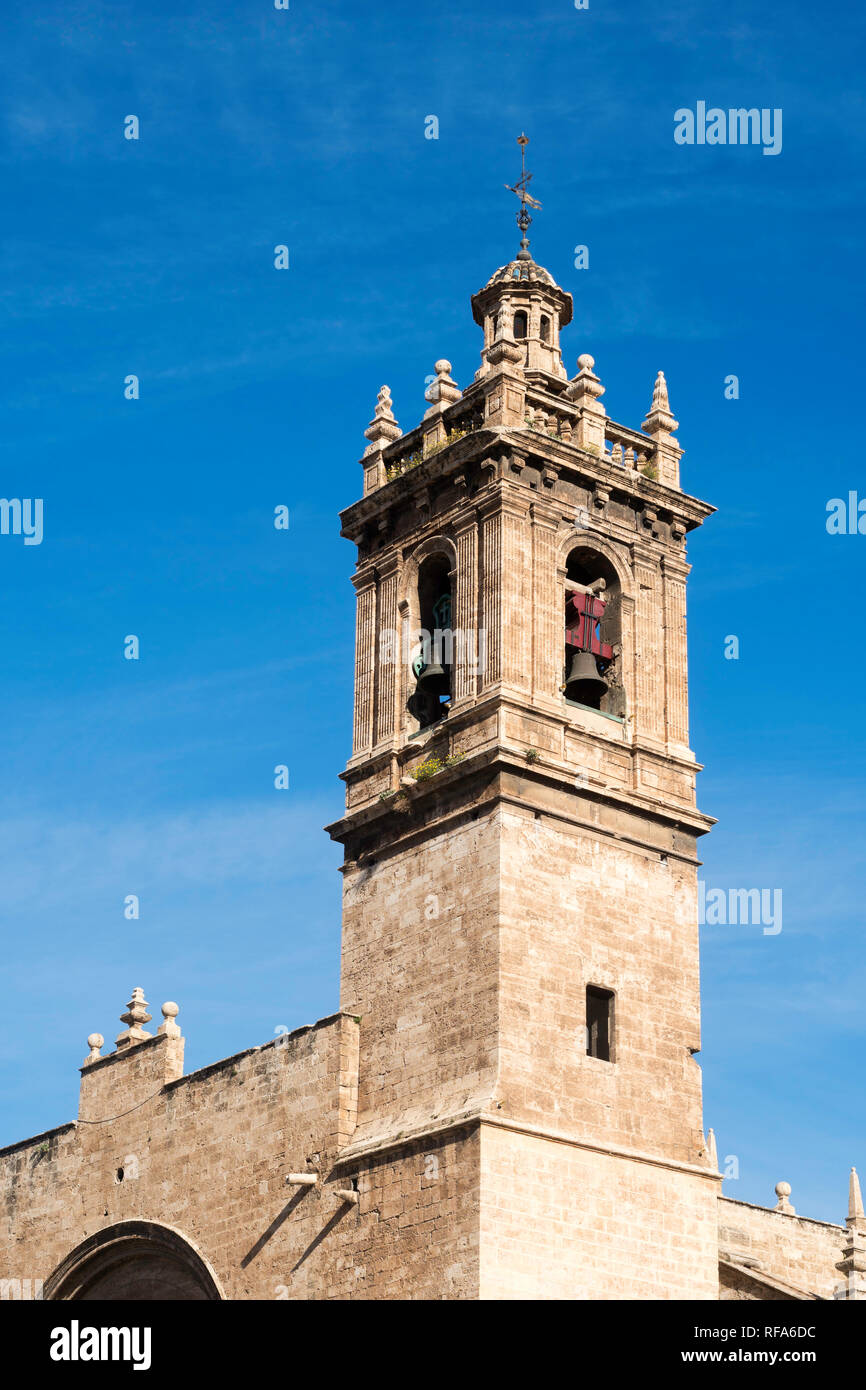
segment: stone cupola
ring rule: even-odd
[[[485,330],[482,364],[476,376],[481,378],[494,368],[490,355],[495,345],[514,342],[523,354],[523,366],[527,374],[537,372],[566,381],[567,373],[563,365],[559,339],[560,329],[572,321],[573,297],[558,286],[548,271],[533,260],[524,237],[522,246],[515,259],[496,270],[487,283],[471,300],[474,321]]]

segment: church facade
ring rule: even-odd
[[[0,1280],[7,1296],[65,1299],[818,1299],[866,1297],[866,1217],[853,1171],[847,1221],[839,1226],[798,1216],[784,1182],[771,1209],[722,1198],[715,1144],[702,1119],[697,888],[698,842],[713,822],[696,807],[697,762],[688,742],[685,539],[714,509],[682,489],[677,427],[661,372],[639,429],[609,419],[592,356],[581,354],[573,377],[564,367],[559,335],[572,319],[572,299],[532,257],[524,235],[520,251],[471,300],[483,341],[480,369],[464,391],[440,359],[422,420],[404,433],[384,386],[366,435],[362,496],[342,514],[342,533],[357,546],[354,728],[343,817],[327,829],[345,847],[340,1008],[332,1017],[185,1076],[177,1005],[165,1004],[155,1033],[142,990],[134,991],[115,1050],[103,1056],[101,1034],[89,1037],[77,1120],[0,1151]]]

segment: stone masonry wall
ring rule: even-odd
[[[350,867],[345,872],[341,996],[343,1007],[362,1016],[358,1141],[393,1136],[469,1108],[473,1098],[489,1098],[495,1088],[498,962],[497,921],[500,857],[499,814],[489,813],[420,832],[391,855],[386,846],[373,864]],[[401,812],[393,811],[394,837],[401,832]]]
[[[724,1197],[719,1202],[719,1247],[721,1256],[728,1255],[735,1263],[744,1256],[743,1263],[757,1262],[756,1270],[829,1299],[844,1283],[844,1276],[834,1267],[841,1259],[846,1232],[844,1227],[795,1215],[791,1215]]]
[[[718,1179],[593,1151],[485,1124],[481,1142],[481,1297],[487,1299],[632,1300],[714,1300],[718,1298],[718,1266],[715,1197]]]
[[[533,789],[526,784],[526,805],[504,811],[501,851],[501,1060],[498,1097],[504,1114],[553,1127],[593,1143],[637,1150],[692,1164],[705,1163],[701,1110],[701,1072],[689,1050],[700,1047],[697,907],[694,865],[629,843],[551,814],[532,812]],[[613,1061],[586,1056],[586,986],[593,985],[614,991]]]
[[[331,1162],[354,1129],[359,1029],[355,1019],[340,1015],[160,1087],[159,1073],[177,1039],[157,1038],[104,1059],[83,1074],[82,1115],[100,1122],[69,1125],[0,1152],[0,1278],[43,1280],[85,1239],[122,1221],[141,1219],[175,1227],[211,1265],[228,1299],[476,1297],[478,1240],[477,1135],[456,1133],[436,1143],[377,1156],[332,1175]],[[314,1189],[286,1187],[285,1175],[319,1166],[323,1182]],[[361,1200],[354,1207],[338,1200],[334,1190],[355,1178]],[[142,1097],[143,1085],[157,1083]]]

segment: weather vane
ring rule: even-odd
[[[521,177],[515,185],[504,185],[508,190],[517,194],[521,201],[521,209],[516,216],[517,224],[522,233],[521,244],[521,256],[525,259],[529,259],[527,232],[532,220],[527,205],[535,209],[541,209],[541,203],[528,193],[527,186],[533,175],[525,170],[525,149],[529,142],[529,138],[523,133],[516,139],[521,148],[522,173]]]

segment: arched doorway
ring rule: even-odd
[[[125,1221],[109,1227],[90,1237],[67,1256],[44,1284],[43,1299],[55,1301],[210,1301],[225,1298],[210,1265],[184,1236],[173,1228],[146,1221]]]

